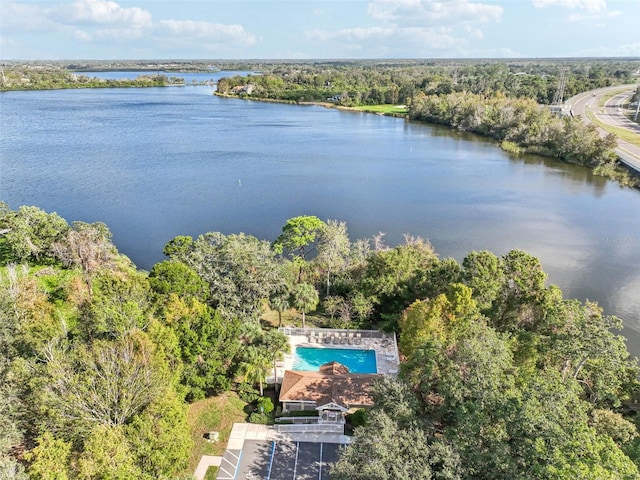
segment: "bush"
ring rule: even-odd
[[[274,410],[274,406],[272,400],[268,397],[261,397],[256,401],[257,410],[261,412],[262,413],[266,413],[266,414],[270,413]]]
[[[257,412],[255,412],[250,415],[249,420],[250,423],[259,424],[265,424],[263,425],[269,424],[271,420],[271,416],[269,414]]]
[[[237,393],[240,398],[247,403],[252,403],[261,397],[260,396],[257,390],[253,386],[248,384],[241,383],[237,385]]]
[[[520,154],[525,152],[525,149],[518,145],[517,143],[510,141],[505,140],[500,143],[500,147],[504,150],[511,153]]]
[[[359,427],[366,425],[367,421],[367,411],[363,409],[360,409],[352,414],[347,416],[347,420],[349,421],[354,428]]]

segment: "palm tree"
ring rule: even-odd
[[[274,379],[277,388],[277,361],[282,359],[284,353],[290,353],[290,345],[286,336],[276,330],[271,330],[266,332],[262,340],[271,357],[273,358],[273,363]]]
[[[302,313],[302,325],[304,329],[306,327],[305,320],[305,314],[315,309],[319,302],[319,296],[317,290],[313,285],[306,283],[301,283],[295,286],[293,293],[293,303],[296,309],[300,310]]]
[[[258,382],[261,396],[264,394],[263,383],[265,382],[267,373],[271,366],[271,361],[266,350],[251,345],[246,348],[243,361],[241,362],[239,371],[245,382],[250,383],[254,385]]]
[[[282,325],[282,313],[291,307],[290,302],[291,292],[286,284],[282,284],[277,288],[273,291],[269,298],[269,306],[278,312],[278,316],[279,320],[278,326],[281,327]]]

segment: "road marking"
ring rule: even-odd
[[[319,473],[318,480],[321,480],[322,476],[322,461],[323,447],[323,443],[320,443],[320,452],[319,469]]]
[[[299,446],[299,442],[296,442],[296,452],[295,459],[293,476],[293,480],[297,479],[296,478],[297,465],[298,461]]]
[[[266,480],[270,480],[271,473],[272,469],[273,459],[274,461],[274,455],[276,446],[276,442],[274,441],[273,440],[272,445],[271,456],[268,469],[267,476]]]
[[[222,476],[218,475],[217,480],[234,480],[237,476],[241,458],[242,454],[242,449],[237,456],[231,450],[226,450],[225,455],[227,454],[235,459],[235,464],[226,458],[225,459],[226,455],[222,459],[219,471],[224,473],[227,476]],[[228,467],[225,462],[230,465]]]

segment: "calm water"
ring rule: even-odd
[[[329,362],[335,361],[347,367],[350,373],[360,373],[364,374],[377,373],[376,352],[373,350],[326,348],[296,347],[293,365],[293,370],[304,371],[318,371],[321,366]]]
[[[208,231],[243,232],[265,239],[275,239],[287,218],[305,214],[347,221],[353,240],[386,231],[388,244],[401,243],[403,232],[428,238],[440,254],[461,260],[468,251],[488,249],[500,255],[517,247],[540,257],[552,283],[558,284],[568,297],[597,300],[607,311],[624,319],[631,349],[640,355],[640,211],[640,191],[622,189],[584,169],[534,157],[513,159],[489,141],[399,119],[307,106],[297,106],[224,99],[213,96],[211,86],[145,89],[99,89],[1,93],[0,198],[14,208],[27,204],[58,213],[68,220],[103,221],[109,225],[118,248],[144,270],[163,258],[162,247],[175,235],[197,235]],[[213,78],[220,74],[201,74],[199,79]]]

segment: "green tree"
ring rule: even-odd
[[[512,250],[502,257],[502,263],[504,275],[502,284],[499,291],[490,316],[495,327],[502,331],[514,331],[520,328],[528,329],[535,329],[536,321],[541,318],[540,309],[544,301],[547,292],[545,284],[547,277],[539,260],[526,252],[519,250]]]
[[[317,239],[325,227],[325,223],[315,216],[298,216],[288,220],[282,228],[282,232],[278,237],[273,244],[273,248],[276,253],[281,254],[286,251],[293,256],[294,262],[299,266],[297,280],[299,284],[302,280],[303,265],[306,261],[308,255],[313,251]]]
[[[325,227],[325,223],[317,217],[313,216],[298,216],[288,220],[282,228],[282,234],[278,237],[274,243],[274,248],[278,253],[282,253],[285,249],[291,252],[295,252],[294,254],[304,261],[311,250],[307,248],[314,243]]]
[[[205,395],[226,391],[230,387],[233,374],[234,361],[240,350],[240,321],[234,319],[224,320],[218,312],[194,298],[181,299],[173,295],[164,310],[165,321],[176,334],[183,366],[182,382],[187,388],[187,400],[203,399]]]
[[[135,459],[135,463],[145,475],[152,479],[175,477],[186,469],[193,446],[191,434],[186,418],[186,407],[171,388],[149,404],[142,413],[135,416],[125,428],[126,436],[130,445],[131,453]]]
[[[289,285],[284,282],[279,282],[272,291],[269,296],[269,304],[270,308],[276,310],[278,313],[278,327],[282,327],[282,313],[289,309],[291,306],[290,302],[291,292]]]
[[[194,241],[192,237],[188,236],[176,236],[167,243],[163,250],[164,255],[168,257],[172,260],[182,261],[186,261],[193,246]]]
[[[474,297],[479,307],[483,311],[488,311],[496,298],[504,281],[504,272],[500,258],[488,251],[483,251],[479,252],[471,252],[464,258],[462,263],[463,269],[463,282],[473,290]]]
[[[90,303],[83,306],[83,316],[80,330],[89,338],[119,338],[125,336],[134,329],[145,329],[150,322],[154,305],[148,280],[145,274],[136,271],[120,272],[104,271],[94,279],[94,291]]]
[[[400,428],[395,420],[382,411],[374,410],[369,415],[368,425],[356,428],[354,441],[343,452],[339,460],[331,469],[331,477],[338,480],[431,480],[435,479],[450,480],[461,479],[462,461],[453,450],[443,442],[428,436],[425,431],[415,426]]]
[[[50,432],[46,432],[36,439],[37,445],[31,450],[25,454],[25,458],[29,463],[28,473],[33,480],[67,480],[69,477],[69,469],[71,453],[71,444],[63,440],[55,438]]]
[[[115,426],[126,424],[165,391],[170,376],[164,359],[155,353],[155,347],[143,332],[135,332],[115,341],[94,341],[91,345],[79,344],[69,352],[59,351],[51,353],[46,367],[50,376],[48,384],[44,386],[43,409],[55,416],[55,420],[63,425],[70,431],[79,432],[90,430],[95,424]]]
[[[377,305],[376,310],[381,317],[396,317],[407,307],[417,299],[424,298],[428,288],[427,279],[427,273],[437,259],[435,252],[429,243],[421,239],[412,239],[408,238],[408,242],[392,249],[383,249],[368,257],[365,269],[362,278],[359,282],[358,290],[362,291],[367,297],[374,299]]]
[[[276,330],[269,330],[263,334],[260,340],[261,344],[268,353],[268,355],[271,359],[273,366],[274,379],[277,381],[277,361],[282,360],[284,355],[290,352],[290,345],[288,339],[288,337]]]
[[[65,266],[81,268],[88,290],[92,293],[92,278],[99,269],[111,267],[117,255],[117,250],[111,242],[111,233],[106,225],[100,222],[89,224],[82,222],[74,222],[63,237],[52,245],[52,252]]]
[[[272,363],[266,351],[250,344],[243,352],[239,367],[240,374],[244,381],[251,384],[259,384],[260,397],[264,395],[264,390],[263,386],[266,379],[267,372],[271,367]]]
[[[340,222],[336,220],[329,220],[322,227],[319,237],[318,244],[318,254],[315,261],[322,265],[326,272],[326,296],[330,296],[331,274],[336,270],[346,266],[351,244],[348,235],[346,222]]]
[[[78,467],[77,478],[84,480],[127,480],[135,478],[143,478],[142,472],[135,464],[135,457],[132,453],[130,445],[125,434],[123,425],[108,425],[100,424],[93,428],[84,444],[83,450],[78,460]]]
[[[224,315],[254,321],[258,321],[262,301],[266,299],[279,281],[279,269],[269,243],[245,234],[230,235],[226,236],[218,232],[211,232],[199,237],[194,241],[186,262],[210,287],[209,303]]]
[[[300,283],[294,287],[292,294],[294,307],[302,313],[302,327],[306,328],[305,314],[315,309],[319,302],[319,296],[317,291],[313,285],[306,283]]]
[[[37,262],[45,261],[51,255],[51,246],[65,234],[69,227],[66,221],[55,213],[47,213],[35,206],[22,206],[16,211],[11,213],[6,211],[3,215],[4,239],[8,248],[10,258],[5,260],[24,262],[30,261]]]
[[[206,301],[209,294],[208,284],[200,278],[196,271],[185,264],[179,261],[170,260],[157,263],[153,266],[149,274],[149,282],[152,289],[157,293],[165,296],[173,293],[181,297],[192,296],[201,301]]]

